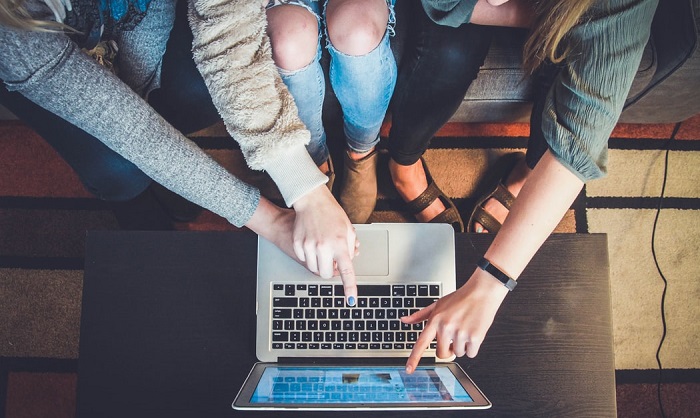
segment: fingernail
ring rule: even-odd
[[[481,226],[477,226],[476,229],[476,233],[482,233],[483,231],[483,227]]]
[[[356,303],[355,298],[354,296],[349,296],[347,302],[349,306],[355,306]]]
[[[410,374],[412,371],[412,367],[408,365],[405,367],[405,371]]]

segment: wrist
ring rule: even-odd
[[[302,212],[308,208],[317,207],[323,202],[328,200],[329,197],[333,198],[328,189],[325,185],[320,185],[310,190],[294,202],[292,206],[294,210],[298,212]]]

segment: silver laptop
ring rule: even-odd
[[[429,305],[441,297],[455,290],[455,249],[453,228],[445,224],[393,223],[355,226],[361,244],[360,253],[353,261],[357,278],[358,294],[356,307],[347,306],[339,277],[327,281],[313,274],[265,239],[260,238],[258,246],[256,355],[260,362],[256,364],[232,405],[236,409],[360,409],[488,408],[492,405],[456,363],[434,363],[420,366],[412,375],[405,374],[404,365],[424,324],[403,324],[399,319]],[[435,360],[435,341],[423,356]]]

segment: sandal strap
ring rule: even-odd
[[[500,222],[496,219],[488,212],[484,210],[480,205],[474,209],[474,212],[471,218],[469,227],[471,230],[473,223],[477,222],[483,226],[490,233],[494,234],[498,232],[502,226]]]
[[[428,187],[416,198],[411,201],[406,203],[406,207],[412,215],[418,214],[424,210],[434,201],[439,197],[442,192],[440,190],[437,186],[435,182],[430,181]]]
[[[462,219],[457,210],[453,207],[449,207],[429,221],[429,223],[444,223],[449,224],[455,226],[458,232],[464,232],[464,228]]]
[[[510,192],[502,182],[499,183],[494,191],[491,196],[501,203],[509,211],[515,200],[515,196]]]

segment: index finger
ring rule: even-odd
[[[429,345],[436,336],[436,331],[433,326],[428,325],[421,333],[416,342],[407,361],[406,366],[406,372],[410,374],[415,370],[424,352],[429,346]]]
[[[348,306],[355,306],[357,299],[357,291],[355,271],[351,260],[347,254],[341,254],[336,259],[337,266],[344,288],[344,293]]]

